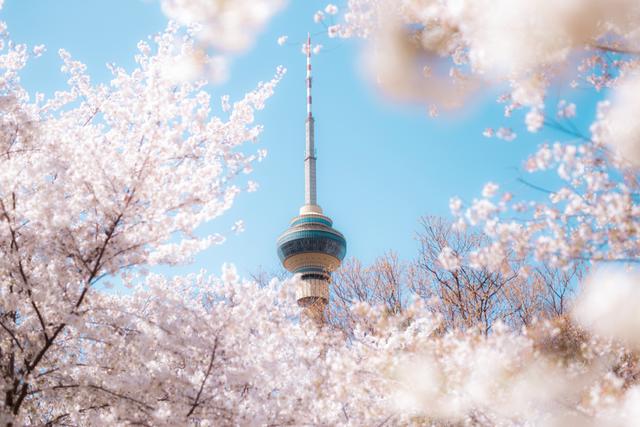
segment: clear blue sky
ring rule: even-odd
[[[468,201],[478,197],[485,182],[491,180],[519,194],[531,192],[516,182],[524,159],[539,143],[554,137],[550,132],[530,136],[519,126],[521,115],[509,121],[520,136],[511,143],[481,136],[484,127],[503,124],[502,107],[494,102],[497,92],[488,92],[458,113],[434,119],[427,117],[424,107],[392,104],[363,79],[360,70],[358,42],[333,40],[319,34],[314,39],[325,46],[325,51],[314,57],[314,111],[316,122],[319,203],[348,240],[348,254],[368,262],[388,250],[395,250],[404,259],[416,256],[417,243],[414,238],[420,216],[430,214],[448,216],[448,199],[455,194]],[[230,234],[226,243],[200,254],[194,264],[173,270],[180,273],[205,268],[216,273],[224,261],[234,262],[244,274],[254,271],[260,266],[268,271],[279,268],[274,239],[284,230],[303,202],[303,170],[305,102],[305,61],[299,46],[309,30],[315,34],[323,29],[312,21],[312,14],[327,2],[316,0],[296,1],[272,21],[252,50],[234,60],[229,83],[210,89],[216,97],[227,93],[236,98],[273,75],[277,65],[284,65],[289,71],[258,120],[265,128],[259,144],[270,151],[267,159],[258,165],[251,177],[261,185],[258,193],[241,193],[230,213],[201,230],[226,232],[237,218],[245,221],[246,231],[239,235]],[[49,51],[29,66],[22,80],[28,89],[48,93],[64,87],[57,50],[62,47],[87,64],[95,82],[110,77],[104,63],[113,62],[131,68],[137,41],[163,29],[166,23],[158,2],[151,0],[6,0],[2,15],[14,40],[32,45],[44,43]],[[289,35],[290,45],[282,47],[277,45],[276,38],[284,34]]]

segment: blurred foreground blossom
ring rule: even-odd
[[[592,273],[583,285],[584,289],[577,303],[574,313],[576,320],[587,329],[603,336],[617,339],[640,350],[640,275],[637,271],[627,272],[611,268],[602,268]]]
[[[506,141],[513,141],[517,136],[517,135],[511,128],[501,127],[495,132],[496,137],[497,137]]]
[[[231,230],[237,234],[239,234],[245,231],[245,224],[243,220],[239,220],[235,222],[232,227]]]
[[[491,198],[495,195],[499,188],[499,185],[496,184],[492,182],[487,182],[483,188],[482,192],[482,196],[486,198]]]
[[[202,49],[194,48],[164,60],[163,67],[163,73],[165,78],[176,83],[195,81],[199,79],[206,78],[209,83],[216,84],[220,84],[227,80],[229,72],[228,58],[220,55],[214,56],[208,56]]]
[[[594,128],[596,132],[595,138],[610,145],[627,161],[638,167],[640,164],[640,72],[623,77],[621,81],[615,88],[609,109]]]
[[[540,110],[536,108],[532,108],[526,115],[525,118],[525,122],[527,126],[527,131],[534,133],[541,129],[544,123],[544,117]]]
[[[638,53],[637,44],[640,38],[640,3],[634,0],[486,0],[468,1],[446,0],[409,0],[398,3],[392,0],[349,0],[342,14],[342,21],[327,29],[330,36],[366,38],[370,41],[367,64],[369,75],[384,77],[376,80],[388,94],[406,98],[410,87],[415,95],[409,101],[420,100],[459,107],[461,96],[472,94],[480,83],[509,84],[511,105],[509,109],[528,107],[543,111],[545,95],[552,81],[567,83],[576,88],[580,81],[598,90],[610,86],[617,76],[617,68],[635,68],[639,65],[623,55]],[[531,116],[527,126],[534,132],[539,129],[540,115]],[[440,71],[418,79],[416,69],[423,69],[426,65],[431,69]],[[576,61],[580,64],[578,77],[571,72]],[[445,80],[449,80],[449,86],[444,86]],[[621,57],[612,58],[611,53]]]
[[[460,266],[459,258],[451,248],[445,246],[438,257],[438,261],[443,268],[450,271],[456,270]]]
[[[220,0],[161,0],[164,13],[171,19],[175,20],[183,25],[192,25],[197,24],[201,27],[197,35],[204,43],[218,50],[230,52],[236,52],[245,50],[252,46],[257,36],[263,29],[270,19],[286,5],[286,0],[236,0],[232,1]]]
[[[325,12],[330,15],[334,15],[338,13],[338,7],[333,4],[328,4],[325,8]]]

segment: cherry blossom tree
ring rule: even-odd
[[[365,56],[369,75],[386,93],[404,100],[424,102],[433,116],[438,109],[459,107],[488,83],[504,91],[497,101],[504,104],[507,119],[521,109],[527,132],[536,133],[546,126],[565,135],[559,141],[542,144],[523,164],[524,173],[555,174],[554,187],[536,185],[534,176],[520,181],[537,194],[532,200],[507,191],[500,193],[500,185],[488,182],[481,197],[466,202],[454,197],[450,205],[460,231],[473,226],[490,238],[484,246],[467,254],[462,262],[476,268],[510,274],[514,268],[503,261],[514,255],[521,276],[541,275],[557,283],[553,285],[558,297],[566,287],[565,272],[583,273],[581,265],[597,265],[603,262],[630,266],[638,263],[638,124],[638,70],[640,6],[634,1],[456,1],[422,1],[348,0],[341,21],[328,29],[328,37],[363,38],[369,41]],[[638,317],[633,302],[637,273],[593,273],[583,285],[585,294],[576,301],[575,320],[595,334],[619,339],[633,351],[637,350],[635,323]],[[607,362],[612,371],[592,392],[599,396],[613,390],[608,410],[592,396],[591,409],[578,403],[585,382],[563,390],[577,400],[561,403],[578,411],[554,420],[555,414],[543,423],[632,425],[634,411],[627,407],[637,400],[633,386],[617,374],[619,370]],[[591,91],[600,101],[594,111],[596,118],[588,129],[582,129],[571,120],[579,112],[589,115],[590,104],[578,105],[570,99],[553,100],[548,89],[565,86],[568,90]],[[443,365],[432,366],[430,356],[426,360],[409,368],[410,391],[424,390],[423,410],[438,410],[427,403],[434,400],[432,385],[424,389],[420,381],[433,385],[433,377],[442,378]],[[478,406],[466,413],[474,423],[494,425],[500,421],[489,414],[500,405],[492,398],[483,410],[473,415]],[[436,255],[445,269],[454,271],[461,265],[456,253],[446,246]],[[483,135],[513,141],[517,135],[509,125],[488,126]],[[599,354],[595,359],[610,353],[592,340],[580,344]],[[430,374],[416,381],[414,373],[422,368]],[[546,341],[553,341],[554,328],[543,333]],[[557,273],[550,275],[540,268],[544,263]],[[569,345],[575,357],[583,351]],[[561,413],[548,409],[547,414]]]
[[[0,293],[1,423],[8,425],[488,425],[637,425],[639,420],[637,273],[601,270],[590,274],[572,308],[559,308],[564,317],[531,324],[516,332],[496,321],[490,330],[442,328],[443,320],[433,303],[399,293],[404,272],[394,257],[383,258],[367,280],[380,282],[373,305],[363,301],[341,309],[349,318],[350,337],[299,320],[292,293],[297,278],[265,284],[243,281],[231,265],[225,265],[219,278],[204,273],[170,279],[145,271],[155,265],[183,263],[200,250],[224,240],[224,235],[199,236],[198,227],[226,212],[241,189],[238,178],[266,153],[245,148],[261,134],[253,115],[263,107],[285,70],[233,104],[222,97],[225,118],[212,116],[210,96],[192,72],[194,63],[217,67],[199,43],[220,43],[231,50],[246,48],[266,22],[284,3],[262,0],[256,10],[247,2],[163,1],[164,11],[183,24],[201,26],[184,29],[172,24],[150,44],[140,42],[133,71],[113,65],[111,82],[93,84],[84,66],[65,51],[59,52],[69,87],[50,98],[27,93],[18,79],[30,56],[42,51],[11,43],[5,31],[0,56]],[[343,22],[328,28],[329,36],[372,38],[371,69],[381,84],[396,94],[451,108],[461,103],[484,81],[507,85],[506,113],[526,107],[525,125],[533,133],[545,125],[559,127],[574,139],[541,147],[525,164],[530,172],[555,168],[563,187],[549,190],[549,200],[520,204],[492,182],[486,185],[481,198],[466,204],[455,198],[450,204],[460,227],[481,227],[489,242],[466,258],[463,265],[511,275],[515,267],[500,271],[508,254],[515,256],[523,276],[542,263],[563,269],[582,261],[637,261],[637,124],[633,120],[639,103],[627,91],[636,87],[638,8],[636,1],[413,1],[349,0]],[[613,89],[613,97],[599,106],[598,117],[587,134],[569,125],[576,108],[569,100],[561,102],[555,116],[545,111],[546,91],[575,53],[580,66],[575,85]],[[448,244],[432,260],[448,272],[459,268],[461,260]],[[512,140],[516,133],[502,126],[484,133]],[[104,288],[115,280],[133,290],[114,293]],[[340,8],[329,4],[315,19],[338,14]],[[238,31],[246,14],[251,25],[246,34]],[[550,275],[557,288],[562,295],[563,280]],[[452,68],[441,77],[442,63]]]
[[[518,110],[525,109],[524,119],[527,130],[534,133],[547,126],[566,135],[563,140],[543,144],[523,165],[524,173],[556,171],[558,187],[550,188],[537,186],[529,178],[521,181],[540,192],[534,200],[518,199],[511,191],[498,194],[499,186],[488,183],[482,196],[465,204],[454,197],[451,204],[453,214],[460,218],[459,226],[477,226],[492,239],[491,244],[474,254],[472,261],[479,266],[498,268],[508,252],[513,252],[531,267],[533,259],[564,267],[577,261],[636,262],[638,258],[637,155],[640,142],[636,117],[640,110],[637,98],[638,70],[640,7],[637,2],[624,0],[553,1],[531,2],[526,0],[489,2],[429,1],[404,1],[399,4],[383,0],[349,0],[339,23],[327,31],[330,37],[361,37],[369,40],[368,64],[370,72],[387,92],[405,99],[420,100],[434,107],[456,108],[483,86],[491,84],[504,90],[498,101],[505,104],[505,116],[510,117]],[[588,129],[580,129],[572,121],[579,108],[570,100],[562,99],[549,106],[548,90],[553,85],[575,90],[608,91],[597,106],[596,119]],[[513,140],[517,135],[509,126],[491,127],[484,131],[485,136]]]
[[[0,307],[3,421],[16,417],[16,424],[50,422],[40,396],[46,394],[50,400],[58,400],[56,393],[75,393],[53,379],[70,375],[96,357],[84,344],[92,317],[97,316],[92,299],[107,298],[94,288],[108,278],[120,278],[124,283],[153,265],[182,263],[198,251],[225,240],[222,234],[198,237],[197,228],[225,212],[242,189],[233,182],[236,175],[251,172],[252,163],[265,157],[264,149],[249,154],[243,145],[256,140],[262,128],[254,124],[254,112],[263,108],[284,70],[234,104],[223,99],[226,118],[212,116],[210,95],[204,89],[204,82],[189,83],[176,80],[171,67],[195,47],[190,34],[171,24],[165,32],[154,37],[153,46],[141,41],[135,58],[137,67],[130,71],[111,65],[112,81],[93,85],[84,65],[61,49],[62,70],[68,77],[68,88],[47,99],[42,94],[30,95],[20,84],[19,74],[31,55],[26,46],[13,44],[5,31],[3,35],[0,129],[0,249],[2,253]],[[89,365],[83,377],[72,375],[86,386],[96,365]],[[97,342],[105,340],[101,333],[90,335]]]

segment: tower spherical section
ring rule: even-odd
[[[328,301],[328,286],[330,279],[330,273],[339,267],[346,254],[346,241],[343,235],[332,227],[332,222],[330,218],[320,213],[312,212],[307,212],[293,218],[288,229],[277,239],[277,249],[278,255],[283,265],[287,270],[300,275],[303,282],[298,294],[298,303],[303,306],[321,299]]]
[[[315,272],[319,271],[325,273],[333,271],[339,267],[346,254],[346,241],[343,235],[332,227],[332,222],[327,216],[316,214],[306,214],[295,217],[292,221],[289,228],[279,237],[277,242],[279,258],[287,270],[296,273]]]

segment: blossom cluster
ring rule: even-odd
[[[205,89],[205,81],[191,82],[175,81],[169,66],[194,49],[194,41],[173,24],[149,42],[140,42],[132,71],[112,64],[110,82],[93,84],[85,66],[64,50],[60,50],[61,69],[68,79],[68,87],[47,98],[37,93],[33,99],[20,83],[20,72],[27,63],[30,54],[26,46],[12,43],[4,32],[0,62],[0,222],[0,357],[3,397],[2,414],[28,414],[40,407],[38,396],[51,392],[40,387],[43,381],[54,390],[65,389],[64,383],[47,378],[47,374],[70,375],[91,357],[79,343],[88,337],[93,302],[103,297],[95,287],[115,281],[126,283],[152,265],[182,263],[203,249],[225,240],[224,234],[198,235],[197,228],[227,211],[241,190],[236,178],[251,171],[252,165],[264,157],[264,151],[246,147],[258,139],[263,128],[255,123],[255,112],[262,109],[285,71],[278,68],[276,76],[231,105],[226,98],[226,118],[212,115],[211,96]],[[90,336],[97,342],[105,342],[102,332]],[[243,223],[237,223],[233,229],[241,231]],[[85,384],[91,373],[78,380]],[[18,424],[30,423],[25,417]]]
[[[442,332],[439,318],[430,312],[427,304],[416,301],[402,313],[393,315],[363,302],[352,307],[356,331],[348,344],[338,332],[298,319],[294,293],[297,278],[283,282],[274,279],[266,286],[241,280],[233,266],[225,266],[220,278],[201,273],[171,280],[152,274],[129,295],[95,293],[88,304],[86,317],[70,319],[62,344],[49,353],[18,418],[5,413],[4,422],[97,425],[119,425],[123,424],[184,425],[310,424],[355,426],[377,424],[401,425],[463,423],[471,425],[632,425],[640,420],[636,409],[640,393],[636,380],[638,369],[633,351],[639,341],[625,341],[637,325],[622,320],[634,312],[617,313],[617,300],[638,295],[634,288],[594,276],[597,295],[586,294],[575,312],[579,322],[603,335],[591,336],[565,320],[545,322],[516,333],[498,325],[489,337],[474,330]],[[595,314],[590,311],[593,301],[613,291],[616,296]],[[605,328],[597,327],[598,316],[612,316]],[[619,338],[632,346],[628,349],[609,337]]]
[[[390,96],[449,107],[463,106],[470,95],[488,84],[507,86],[507,114],[520,107],[530,108],[526,126],[532,131],[538,130],[543,120],[545,98],[552,82],[565,81],[575,88],[581,84],[600,90],[611,86],[618,76],[627,74],[637,67],[637,61],[624,56],[629,53],[636,54],[639,37],[637,29],[640,22],[640,6],[634,0],[565,0],[561,1],[499,0],[464,1],[450,0],[349,0],[339,22],[327,29],[329,37],[364,38],[369,40],[367,72]],[[577,78],[572,71],[574,66],[579,70]]]
[[[286,0],[236,0],[232,1],[220,0],[161,0],[163,12],[171,19],[188,26],[198,25],[197,37],[208,45],[220,50],[234,52],[245,50],[252,46],[256,38],[266,25],[270,19],[286,5]]]

